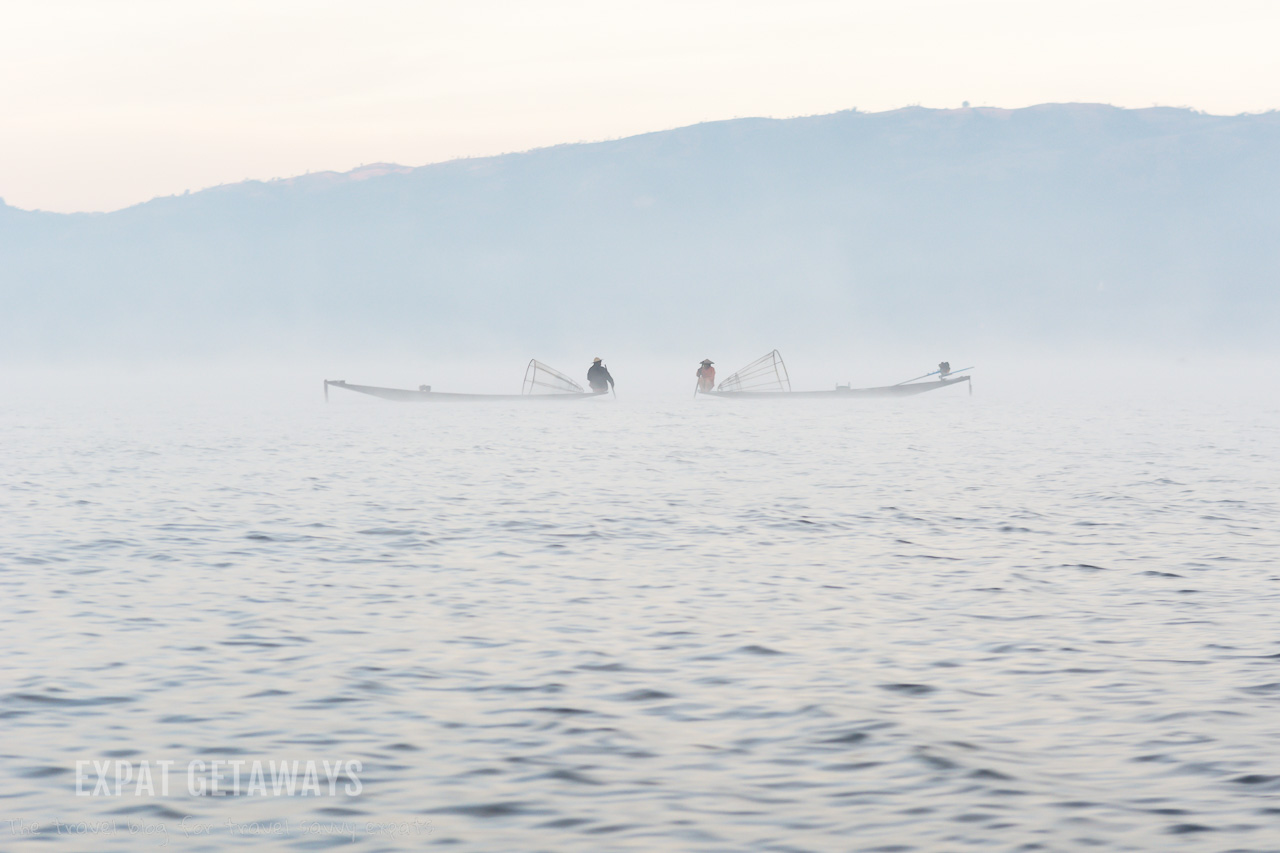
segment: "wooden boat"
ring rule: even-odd
[[[703,396],[731,399],[856,398],[899,397],[912,396],[965,382],[973,394],[969,375],[958,375],[974,368],[951,371],[935,380],[923,381],[940,373],[942,369],[894,385],[864,388],[837,385],[833,390],[793,391],[785,364],[776,349],[724,380],[711,392],[703,392]]]
[[[838,386],[832,390],[782,391],[718,391],[710,392],[709,396],[737,399],[816,398],[825,398],[848,397],[853,398],[902,397],[914,395],[960,383],[967,383],[971,380],[968,375],[932,381],[879,387],[857,388]]]
[[[343,380],[324,380],[325,399],[327,403],[330,387],[340,388],[398,402],[476,402],[499,401],[554,400],[577,400],[602,396],[604,392],[586,392],[578,383],[562,373],[532,358],[528,365],[520,394],[489,394],[438,392],[425,385],[416,390],[351,384]]]

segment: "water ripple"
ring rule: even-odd
[[[517,408],[373,406],[47,418],[35,429],[3,412],[0,562],[3,759],[0,827],[115,821],[116,835],[5,835],[4,849],[134,850],[147,843],[127,827],[167,827],[170,848],[418,850],[438,844],[468,850],[764,850],[1273,849],[1280,788],[1276,611],[1280,601],[1280,481],[1278,413],[1053,407],[995,405],[979,397],[885,406]],[[360,761],[358,796],[189,796],[183,772],[171,797],[76,797],[77,763],[209,759]]]

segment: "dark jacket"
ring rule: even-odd
[[[614,385],[614,381],[607,368],[601,363],[594,363],[588,371],[587,377],[589,384],[593,390],[601,391],[606,390]]]

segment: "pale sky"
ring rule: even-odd
[[[414,165],[570,142],[598,140],[732,117],[812,115],[856,107],[869,112],[905,107],[1020,106],[1049,102],[1099,102],[1131,107],[1188,106],[1219,115],[1280,108],[1280,0],[742,0],[416,0],[0,0],[0,195],[12,206],[59,211],[112,210],[159,196],[252,178],[267,179],[383,161]]]

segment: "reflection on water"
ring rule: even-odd
[[[1280,526],[1276,411],[1025,407],[957,396],[904,403],[780,405],[403,406],[367,401],[290,411],[177,410],[144,415],[9,412],[3,416],[0,555],[1,849],[220,849],[245,843],[260,849],[416,849],[441,843],[482,850],[740,850],[1149,849],[1194,843],[1207,849],[1274,850],[1280,825],[1280,635],[1276,631]],[[360,761],[359,796],[189,796],[185,767],[208,759]],[[176,762],[172,796],[76,797],[76,760]]]

